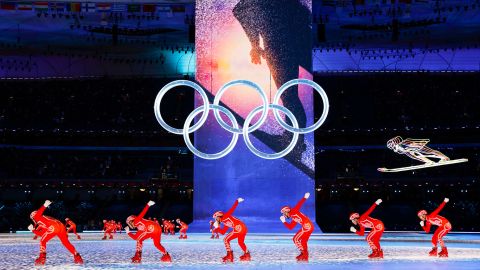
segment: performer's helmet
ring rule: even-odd
[[[33,221],[34,216],[36,215],[37,211],[33,211],[32,213],[31,211],[30,217]]]
[[[418,211],[417,215],[419,216],[426,215],[427,215],[427,211],[425,210],[422,210]]]
[[[133,224],[133,220],[134,221],[136,217],[135,215],[133,215],[129,216],[126,220],[126,223],[129,225]]]
[[[352,213],[349,218],[350,220],[357,219],[360,217],[359,213]]]
[[[225,214],[221,211],[218,211],[213,214],[213,218],[216,219],[218,217],[220,217],[224,215]]]
[[[393,149],[395,145],[398,145],[403,139],[399,136],[397,136],[391,139],[387,142],[387,148],[392,149]]]
[[[284,206],[283,208],[282,206],[281,213],[284,214],[285,213],[289,213],[291,210],[292,209],[288,206]]]

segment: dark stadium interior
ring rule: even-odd
[[[79,230],[100,230],[104,219],[125,220],[127,214],[139,212],[149,197],[160,205],[147,214],[153,217],[193,221],[193,154],[186,148],[182,137],[168,133],[156,122],[152,104],[160,88],[174,79],[194,79],[194,10],[188,7],[170,16],[138,15],[122,12],[101,18],[89,14],[63,13],[0,14],[0,233],[25,230],[29,223],[28,215],[46,199],[56,201],[49,212],[60,219],[75,214]],[[388,203],[374,214],[384,217],[388,230],[401,231],[419,230],[415,212],[422,208],[433,209],[447,195],[456,199],[444,214],[454,220],[463,220],[454,224],[456,231],[480,231],[480,66],[479,58],[480,30],[480,1],[416,1],[409,7],[390,8],[384,0],[381,4],[349,5],[336,12],[322,1],[314,1],[314,50],[314,80],[326,90],[331,104],[330,114],[323,126],[315,132],[315,174],[317,222],[324,232],[347,232],[349,227],[348,213],[362,211],[379,197]],[[385,142],[396,135],[431,139],[430,145],[452,158],[468,158],[470,162],[433,171],[415,171],[392,174],[378,173],[377,168],[394,164],[413,165],[386,148]],[[180,128],[194,107],[193,89],[182,88],[169,93],[163,101],[167,124]],[[437,70],[435,61],[416,61],[434,55],[445,58]],[[397,70],[386,64],[387,57],[400,63]],[[411,13],[410,19],[397,21],[395,15]],[[329,68],[331,58],[338,59],[338,68]],[[353,58],[363,61],[349,70]],[[401,63],[412,64],[403,71]],[[457,53],[463,55],[460,59],[453,57]]]

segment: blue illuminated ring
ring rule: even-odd
[[[192,126],[192,127],[188,129],[188,133],[194,132],[200,128],[206,121],[209,113],[210,106],[208,98],[205,92],[201,86],[193,82],[186,80],[176,80],[165,85],[159,92],[156,97],[154,105],[154,110],[155,116],[160,125],[165,129],[170,132],[179,135],[181,135],[185,132],[181,129],[177,129],[172,127],[166,123],[161,115],[160,109],[160,105],[163,98],[166,93],[173,88],[179,86],[188,86],[192,88],[198,92],[202,98],[203,102],[202,108],[203,113],[199,121]]]
[[[298,140],[299,133],[294,132],[293,135],[292,140],[288,146],[283,150],[279,152],[270,154],[262,152],[255,148],[255,147],[251,142],[249,137],[249,133],[247,128],[250,122],[262,107],[263,106],[259,106],[249,113],[244,123],[243,131],[243,135],[245,143],[247,147],[251,152],[260,157],[266,159],[277,159],[282,157],[286,155],[293,150]],[[284,113],[292,122],[294,127],[298,129],[298,123],[295,117],[291,111],[284,107],[279,105],[273,104],[269,104],[268,108],[273,110],[275,112],[280,111]]]
[[[282,127],[291,132],[295,133],[304,134],[309,133],[315,130],[321,126],[325,121],[328,115],[329,109],[329,102],[328,97],[322,87],[316,83],[310,80],[304,79],[294,79],[287,82],[279,88],[274,98],[273,104],[278,105],[282,94],[285,91],[290,87],[294,85],[298,85],[302,84],[310,86],[314,89],[319,93],[322,99],[323,103],[323,109],[322,114],[319,120],[311,126],[303,128],[293,127],[286,123],[279,115],[278,110],[274,110],[274,115],[276,119]]]
[[[236,144],[237,143],[239,134],[234,132],[232,133],[233,135],[232,139],[229,145],[223,150],[217,153],[213,154],[209,154],[202,152],[195,148],[195,146],[191,143],[188,130],[190,125],[193,120],[198,114],[203,112],[202,107],[198,107],[188,116],[184,124],[183,130],[183,134],[184,140],[187,146],[190,150],[193,153],[197,156],[202,158],[211,160],[218,159],[223,157],[232,151]],[[222,106],[213,104],[209,108],[216,111],[218,110],[226,114],[232,123],[234,128],[238,129],[238,123],[233,114],[229,110]]]
[[[255,124],[248,128],[248,132],[250,133],[254,131],[260,127],[266,120],[268,115],[268,105],[269,103],[266,94],[260,86],[253,82],[245,80],[235,80],[224,84],[216,94],[213,104],[215,105],[219,105],[221,98],[228,88],[239,85],[247,86],[254,89],[259,94],[261,98],[263,103],[262,108],[262,113],[261,117]],[[214,110],[214,114],[217,121],[223,128],[230,132],[235,133],[242,134],[242,129],[238,128],[233,128],[229,125],[225,123],[225,121],[221,118],[218,110]]]

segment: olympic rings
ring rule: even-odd
[[[168,125],[163,119],[161,115],[160,108],[160,104],[163,97],[169,90],[177,86],[189,86],[195,89],[200,95],[203,101],[203,106],[198,108],[203,108],[203,114],[200,119],[193,127],[189,128],[188,133],[194,132],[200,128],[206,121],[208,116],[209,106],[210,106],[208,98],[205,92],[202,87],[195,83],[187,80],[178,80],[171,82],[164,86],[159,92],[156,97],[154,105],[154,112],[157,120],[162,127],[168,131],[175,134],[179,135],[183,135],[183,130],[174,128]]]
[[[230,87],[238,85],[243,85],[248,86],[256,90],[260,95],[262,99],[263,104],[262,108],[263,108],[261,117],[256,124],[251,127],[249,127],[248,132],[252,132],[259,128],[265,121],[268,115],[268,102],[267,97],[265,93],[261,87],[254,83],[250,81],[244,80],[236,80],[225,84],[226,85],[222,86],[215,96],[214,103],[212,104],[218,105],[222,96],[226,90]],[[235,133],[242,134],[242,129],[234,129],[224,122],[224,121],[220,116],[218,111],[214,110],[215,117],[219,124],[225,129],[230,132]]]
[[[184,124],[183,133],[184,140],[187,146],[190,150],[193,153],[197,156],[206,159],[211,159],[211,160],[220,158],[226,155],[232,151],[236,144],[238,139],[239,134],[234,132],[233,132],[233,137],[229,145],[223,150],[218,153],[214,154],[207,154],[202,152],[195,148],[195,146],[191,143],[188,132],[190,124],[195,117],[197,115],[201,112],[202,107],[199,107],[193,111],[187,118]],[[226,114],[227,116],[232,122],[234,128],[238,130],[238,124],[233,114],[227,109],[225,107],[214,104],[210,106],[210,109],[219,110]]]
[[[258,156],[265,159],[275,159],[280,158],[286,155],[291,151],[292,151],[296,144],[300,133],[294,132],[292,140],[288,146],[283,150],[279,152],[271,154],[267,154],[260,151],[254,147],[250,140],[248,130],[244,127],[248,127],[250,123],[253,118],[263,106],[259,106],[249,113],[249,114],[245,120],[243,131],[244,140],[248,149],[253,153]],[[269,109],[273,109],[274,111],[279,110],[283,112],[292,122],[295,128],[298,128],[298,123],[294,115],[286,108],[282,106],[274,104],[269,104],[268,107]]]
[[[304,79],[295,79],[289,81],[280,87],[275,95],[273,104],[278,105],[281,97],[282,93],[290,87],[294,85],[298,85],[303,84],[310,86],[317,91],[320,95],[322,99],[324,105],[322,114],[319,120],[310,127],[302,128],[296,128],[289,125],[279,116],[278,110],[274,110],[274,115],[276,119],[282,127],[291,132],[296,133],[303,134],[311,132],[317,129],[323,124],[327,117],[329,109],[329,101],[327,96],[325,92],[321,86],[314,82],[310,80]]]
[[[183,80],[179,80],[169,83],[162,88],[157,95],[154,104],[154,112],[157,120],[162,127],[173,134],[183,135],[185,143],[192,153],[201,158],[212,160],[222,158],[232,151],[238,140],[238,136],[242,133],[247,148],[254,154],[261,158],[268,159],[277,159],[283,157],[292,151],[298,140],[299,134],[303,134],[312,132],[320,127],[325,121],[327,117],[329,109],[329,100],[324,90],[316,83],[310,80],[304,79],[295,79],[287,82],[279,88],[275,96],[272,104],[268,104],[267,97],[264,90],[258,85],[250,81],[244,80],[237,80],[229,82],[222,86],[216,95],[213,104],[209,104],[208,97],[206,93],[202,87],[194,82]],[[298,121],[290,110],[284,107],[279,105],[282,93],[292,86],[301,84],[311,86],[321,96],[323,103],[323,111],[319,120],[310,127],[299,128]],[[177,129],[170,126],[164,121],[160,111],[160,104],[165,94],[170,90],[177,86],[189,86],[199,93],[203,101],[203,105],[195,109],[187,118],[182,129]],[[289,145],[283,150],[279,152],[270,154],[262,152],[255,148],[251,142],[249,136],[250,133],[258,129],[266,121],[269,109],[273,110],[275,118],[283,128],[293,133],[292,139]],[[189,134],[198,130],[206,121],[210,110],[214,110],[214,115],[217,121],[223,129],[233,134],[232,140],[226,148],[218,153],[210,154],[204,153],[198,150],[190,141]],[[239,128],[238,122],[232,112],[219,104],[222,96],[228,88],[239,85],[246,86],[255,90],[261,97],[263,104],[250,112],[246,118],[243,127]],[[279,111],[283,112],[291,121],[293,126],[288,125],[280,116]],[[261,110],[261,117],[254,125],[250,126],[250,123],[253,119]],[[231,120],[231,125],[227,124],[220,116],[221,111]],[[203,113],[198,122],[191,127],[190,124],[199,113]]]

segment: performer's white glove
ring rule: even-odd
[[[49,206],[52,202],[50,200],[46,200],[43,205],[46,207],[50,207]]]
[[[244,199],[243,198],[239,198],[236,200],[240,203],[244,201]]]
[[[310,193],[308,191],[306,194],[305,192],[304,198],[307,199],[310,197]]]
[[[211,230],[210,228],[210,232],[213,232],[212,228]]]
[[[285,216],[281,215],[283,216],[280,216],[280,219],[283,224],[284,222],[285,224],[286,220]]]
[[[420,221],[421,228],[422,227],[426,226],[425,225],[425,222],[424,221]]]
[[[445,198],[444,201],[446,203],[448,203],[449,202],[449,198]]]
[[[357,230],[352,226],[351,225],[350,230],[351,232],[356,233]]]
[[[378,199],[378,201],[377,199],[375,203],[378,205],[380,205],[382,203],[382,199]]]
[[[31,223],[28,227],[29,232],[30,231],[33,231],[34,227]]]
[[[152,206],[156,203],[155,202],[150,200],[147,204],[148,206]]]
[[[130,232],[130,228],[127,226],[123,229],[125,230],[127,234]]]
[[[218,228],[219,226],[219,224],[220,223],[216,222],[213,224],[214,228]]]

